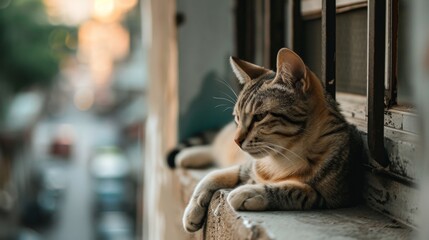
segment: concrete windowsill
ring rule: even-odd
[[[331,210],[297,211],[250,212],[237,212],[232,209],[226,201],[228,190],[220,190],[214,195],[210,204],[205,225],[203,231],[193,235],[193,239],[282,239],[406,239],[411,238],[412,230],[365,206],[359,206],[350,208]],[[180,180],[181,190],[183,198],[183,209],[186,204],[196,184],[208,171],[186,170],[178,170],[177,175]]]

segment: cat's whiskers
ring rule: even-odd
[[[266,149],[262,148],[260,149],[262,150],[268,155],[266,156],[270,156],[270,154]]]
[[[235,102],[229,99],[222,97],[213,97],[214,99],[219,100],[223,100],[228,102],[234,105],[235,105]]]
[[[224,106],[229,106],[226,104],[219,104],[214,107],[215,108],[221,107]]]
[[[217,80],[216,78],[217,81],[223,84],[227,87],[228,87],[235,96],[237,99],[238,97],[238,95],[237,94],[229,84],[224,80],[219,77],[218,78]]]
[[[231,100],[236,101],[237,97],[234,97],[223,91],[220,91],[223,95],[227,97]]]
[[[228,110],[229,109],[233,109],[233,107],[229,106],[226,104],[218,104],[220,105],[216,105],[215,108],[222,107],[227,107],[222,111],[224,112]]]
[[[301,156],[289,149],[279,145],[275,144],[272,143],[264,142],[265,143],[268,145],[273,146],[271,147],[276,147],[289,152],[298,158],[303,161],[305,161]]]
[[[235,99],[231,96],[224,92],[221,92],[222,94],[230,100],[234,102],[235,103],[236,103],[237,99]]]
[[[263,142],[262,142],[258,144],[254,144],[255,147],[259,147],[263,149],[266,148],[270,150],[274,151],[274,152],[279,154],[286,158],[288,161],[292,162],[287,156],[278,150],[274,148],[267,145],[265,145],[269,143]],[[267,152],[268,154],[268,151]]]
[[[260,150],[265,150],[263,149],[259,148],[256,150],[260,156],[261,155],[264,153]]]
[[[264,148],[266,148],[276,153],[277,154],[281,155],[283,157],[289,162],[293,164],[296,163],[290,159],[290,158],[280,151],[274,148],[267,145],[265,145]]]
[[[266,150],[262,148],[263,146],[262,144],[254,143],[253,143],[246,146],[252,150],[255,150],[259,152],[261,151],[259,150],[265,150],[265,151],[269,156],[269,154]],[[254,149],[255,148],[257,149]]]

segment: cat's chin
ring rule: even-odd
[[[248,150],[245,152],[255,159],[261,159],[267,156],[267,154],[259,151],[257,151],[253,152]]]
[[[257,159],[262,159],[268,156],[266,155],[260,155],[256,156],[252,155],[253,158],[259,160]]]

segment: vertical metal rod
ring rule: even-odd
[[[236,0],[235,17],[235,36],[236,52],[236,56],[241,59],[251,62],[255,62],[255,46],[256,42],[255,37],[256,19],[256,7],[255,0]]]
[[[335,58],[336,50],[335,51],[336,43],[336,0],[322,0],[322,27],[321,25],[322,33],[321,32],[322,40],[322,80],[325,84],[326,91],[335,99],[336,83],[336,79],[335,75],[336,71],[336,56]]]
[[[265,66],[264,59],[264,20],[263,1],[265,0],[255,0],[255,51],[254,62],[255,64]]]
[[[369,20],[368,39],[368,120],[368,145],[370,153],[370,157],[383,166],[387,166],[389,162],[385,156],[384,145],[384,99],[385,53],[385,24],[386,2],[385,0],[370,0],[368,7]]]
[[[271,34],[270,40],[271,44],[270,45],[270,65],[273,70],[276,66],[276,59],[278,51],[282,48],[286,46],[285,34],[286,28],[286,13],[285,8],[286,4],[286,0],[271,0],[270,10],[271,14],[270,25],[270,36]]]
[[[270,27],[271,13],[270,9],[271,1],[264,1],[264,5],[263,7],[264,11],[263,13],[264,21],[263,19],[264,25],[263,27],[264,31],[263,56],[263,65],[269,69],[272,67],[270,63],[271,34]]]
[[[289,42],[290,46],[297,54],[302,56],[303,52],[302,51],[302,29],[303,23],[302,25],[301,8],[301,0],[289,0],[292,4],[291,3],[292,21],[292,29],[290,29],[291,37],[288,39],[292,40]]]
[[[398,18],[399,4],[399,0],[387,0],[386,11],[387,16],[386,29],[386,34],[387,38],[385,42],[386,42],[386,62],[385,91],[385,95],[384,102],[386,107],[391,107],[397,103],[397,67],[398,39]]]

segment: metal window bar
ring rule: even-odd
[[[288,43],[289,47],[295,51],[298,55],[302,56],[303,52],[302,51],[302,28],[303,26],[301,14],[301,0],[290,0],[289,2],[290,18],[290,23],[288,26],[292,28],[289,31]]]
[[[270,10],[271,14],[270,19],[270,64],[272,70],[276,67],[276,62],[277,52],[286,45],[286,9],[285,11],[286,5],[286,0],[270,0]]]
[[[370,157],[383,166],[387,166],[389,163],[384,147],[384,106],[385,86],[385,65],[386,13],[386,0],[369,0],[368,9],[369,16],[368,23],[368,69],[367,73],[368,85],[368,145],[370,153]],[[336,67],[335,49],[336,41],[336,0],[322,0],[322,79],[325,84],[326,91],[335,99],[336,83],[335,73]],[[392,20],[392,26],[388,26],[391,33],[389,40],[392,47],[392,58],[391,71],[389,70],[392,76],[386,85],[390,86],[389,91],[391,99],[395,99],[396,89],[396,63],[397,53],[396,49],[397,21],[397,8],[398,0],[390,0],[389,5],[391,10]],[[290,7],[292,15],[292,24],[293,28],[290,32],[288,44],[292,46],[295,51],[299,52],[301,49],[299,44],[301,39],[300,29],[301,29],[301,0],[293,0]]]
[[[335,50],[336,44],[336,0],[322,0],[322,24],[321,28],[322,32],[321,34],[322,38],[322,68],[321,66],[322,74],[322,81],[324,82],[327,93],[331,95],[335,100],[336,84],[335,72],[336,70],[336,48]]]
[[[385,97],[384,102],[386,107],[390,107],[397,104],[397,79],[398,39],[398,20],[399,4],[399,0],[387,0],[386,15],[387,13],[386,34],[387,37],[386,42],[386,65],[385,88]]]
[[[368,31],[368,74],[367,78],[368,82],[368,146],[371,158],[377,162],[382,166],[388,166],[389,162],[384,149],[384,97],[385,51],[385,28],[386,0],[370,0],[368,6],[368,12],[369,16],[368,23],[369,28]]]
[[[270,26],[271,16],[271,1],[263,1],[263,32],[264,30],[263,35],[264,36],[263,43],[263,66],[265,66],[269,69],[270,69],[274,66],[271,66],[271,58],[270,54],[271,44],[271,30]]]
[[[270,63],[271,34],[270,27],[270,10],[271,2],[263,0],[256,0],[255,5],[255,33],[256,31],[255,40],[255,59],[254,63],[265,67],[269,69],[272,67]]]
[[[244,60],[251,62],[255,62],[255,21],[255,0],[237,0],[236,4],[235,13],[236,33],[235,37],[236,43],[236,56]]]

